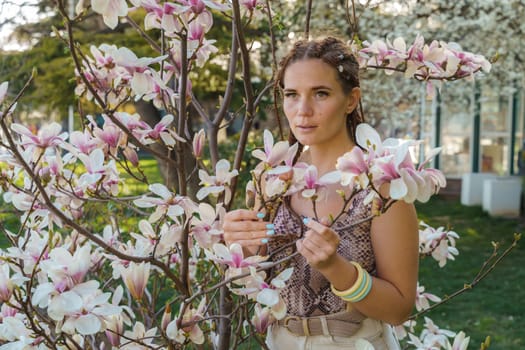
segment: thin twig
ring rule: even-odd
[[[308,0],[307,5],[306,12],[305,31],[304,29],[305,40],[309,40],[310,38],[310,23],[312,11],[312,0]]]
[[[439,302],[433,304],[428,308],[410,316],[408,320],[413,320],[443,304],[460,295],[467,291],[471,290],[480,282],[508,255],[517,245],[521,237],[521,234],[515,234],[513,241],[510,245],[494,262],[490,264],[486,264],[486,260],[483,264],[479,272],[473,280],[469,284],[465,284],[462,288],[449,295],[445,297]],[[488,260],[492,259],[494,255],[491,255]]]

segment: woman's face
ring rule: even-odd
[[[354,89],[351,93],[345,94],[338,79],[336,69],[319,59],[307,59],[291,63],[286,69],[283,79],[283,91],[284,97],[283,108],[292,132],[298,141],[304,145],[326,147],[344,142],[345,145],[351,142],[347,132],[346,123],[346,115],[356,107],[359,96],[359,89]]]

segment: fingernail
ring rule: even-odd
[[[262,240],[261,238],[261,243],[266,244],[268,243],[268,239],[267,238],[263,238]]]
[[[274,228],[274,224],[270,223],[266,225],[266,228],[269,230],[273,230]]]
[[[275,234],[275,232],[272,228],[271,230],[269,230],[265,233],[270,236]]]
[[[306,226],[309,222],[310,220],[310,218],[306,217],[304,219],[303,217],[303,222]]]
[[[262,219],[266,216],[265,215],[264,213],[257,213],[257,218]]]

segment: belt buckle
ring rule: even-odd
[[[289,322],[291,321],[295,321],[300,322],[301,318],[297,316],[292,315],[290,316],[286,316],[283,320],[283,327],[284,327],[289,331],[292,333],[298,334],[297,333],[297,332],[289,328]]]

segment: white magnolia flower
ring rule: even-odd
[[[128,9],[127,4],[125,0],[92,0],[91,2],[93,11],[97,12],[103,16],[104,23],[111,29],[115,29],[118,23],[118,17],[122,17],[127,15]]]

